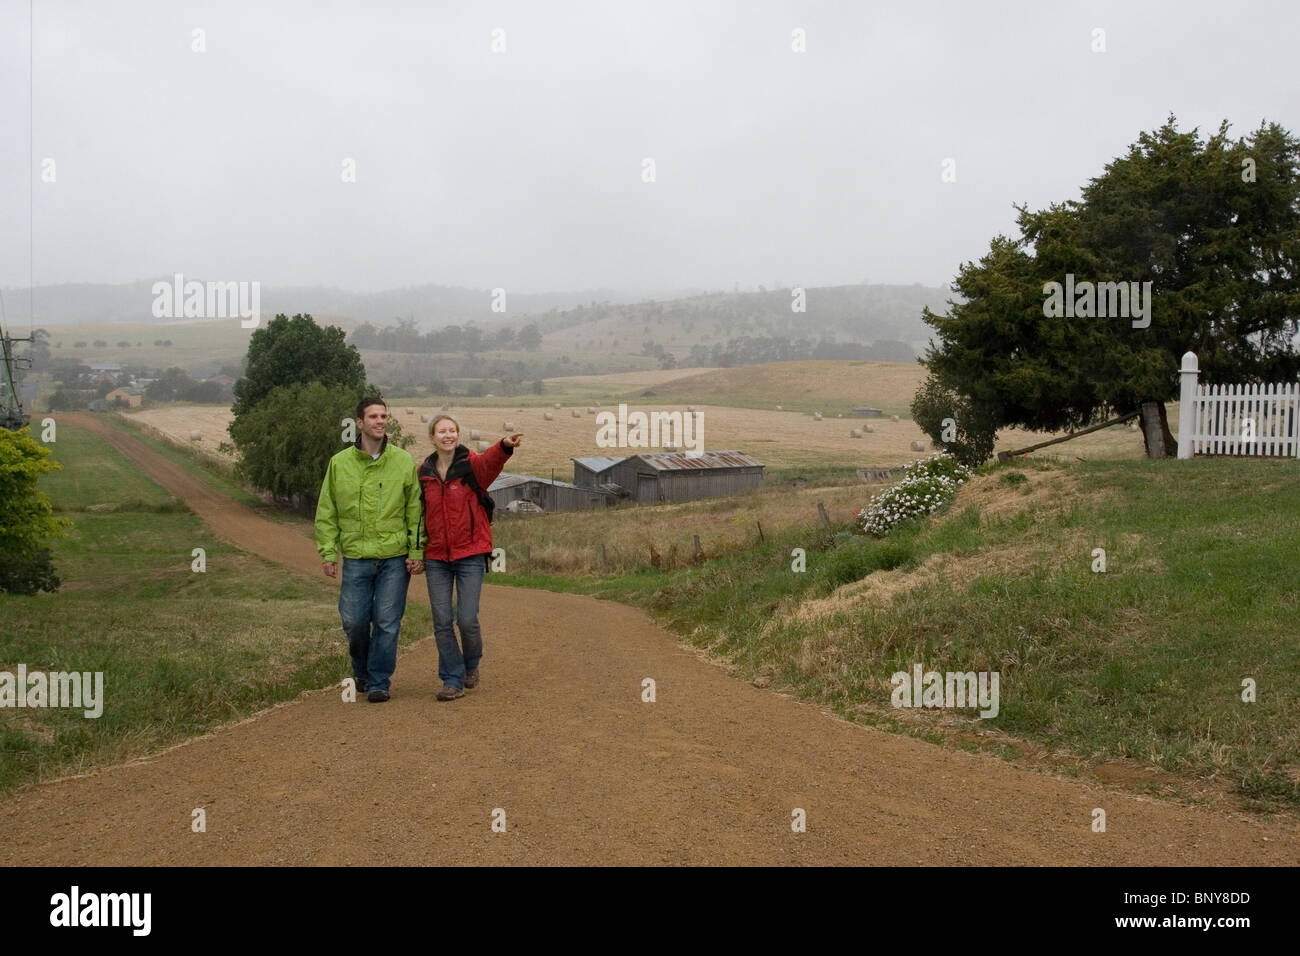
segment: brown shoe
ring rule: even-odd
[[[441,690],[437,693],[436,698],[439,701],[450,701],[464,696],[464,692],[462,689],[449,684],[444,684]]]
[[[477,686],[479,682],[479,669],[475,668],[474,670],[467,672],[465,680],[465,689],[471,689]]]

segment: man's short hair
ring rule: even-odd
[[[369,406],[377,404],[382,405],[387,409],[387,404],[383,399],[376,397],[369,397],[361,399],[357,406],[355,417],[358,421],[364,419],[366,410]]]

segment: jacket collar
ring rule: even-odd
[[[363,448],[360,436],[354,441],[353,446],[359,454],[368,459],[370,456]],[[379,457],[382,457],[388,446],[388,435],[385,434],[380,447]]]
[[[467,462],[470,452],[467,446],[458,443],[453,452],[452,461],[448,468],[447,480],[458,476],[462,471],[456,466],[462,462]],[[421,475],[436,476],[437,453],[435,449],[424,461],[417,472]],[[452,469],[456,469],[455,474]]]

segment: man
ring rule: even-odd
[[[373,703],[388,701],[410,574],[423,572],[422,493],[411,454],[387,441],[388,408],[380,398],[365,398],[356,406],[357,441],[331,458],[321,489],[315,520],[315,539],[326,576],[337,577],[340,552],[342,564],[339,610],[348,641],[356,687]]]

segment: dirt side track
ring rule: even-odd
[[[143,761],[23,790],[0,804],[0,864],[17,864],[919,864],[1293,864],[1300,859],[1300,825],[1290,819],[1248,820],[1218,811],[1177,806],[1013,768],[994,758],[967,754],[845,723],[809,705],[737,681],[685,649],[638,610],[589,598],[490,585],[482,600],[486,652],[481,686],[456,703],[436,703],[436,649],[429,639],[401,654],[389,704],[344,704],[336,688],[324,690]],[[64,421],[97,432],[198,513],[215,533],[240,547],[309,574],[320,574],[313,544],[218,494],[143,444],[83,414]],[[657,702],[640,702],[644,677],[657,681]],[[207,833],[191,833],[191,811],[206,810]],[[793,809],[807,811],[807,833],[791,832]],[[1095,807],[1107,810],[1106,833],[1090,830]],[[491,830],[495,808],[505,810],[506,832]],[[411,598],[425,597],[417,579]]]

